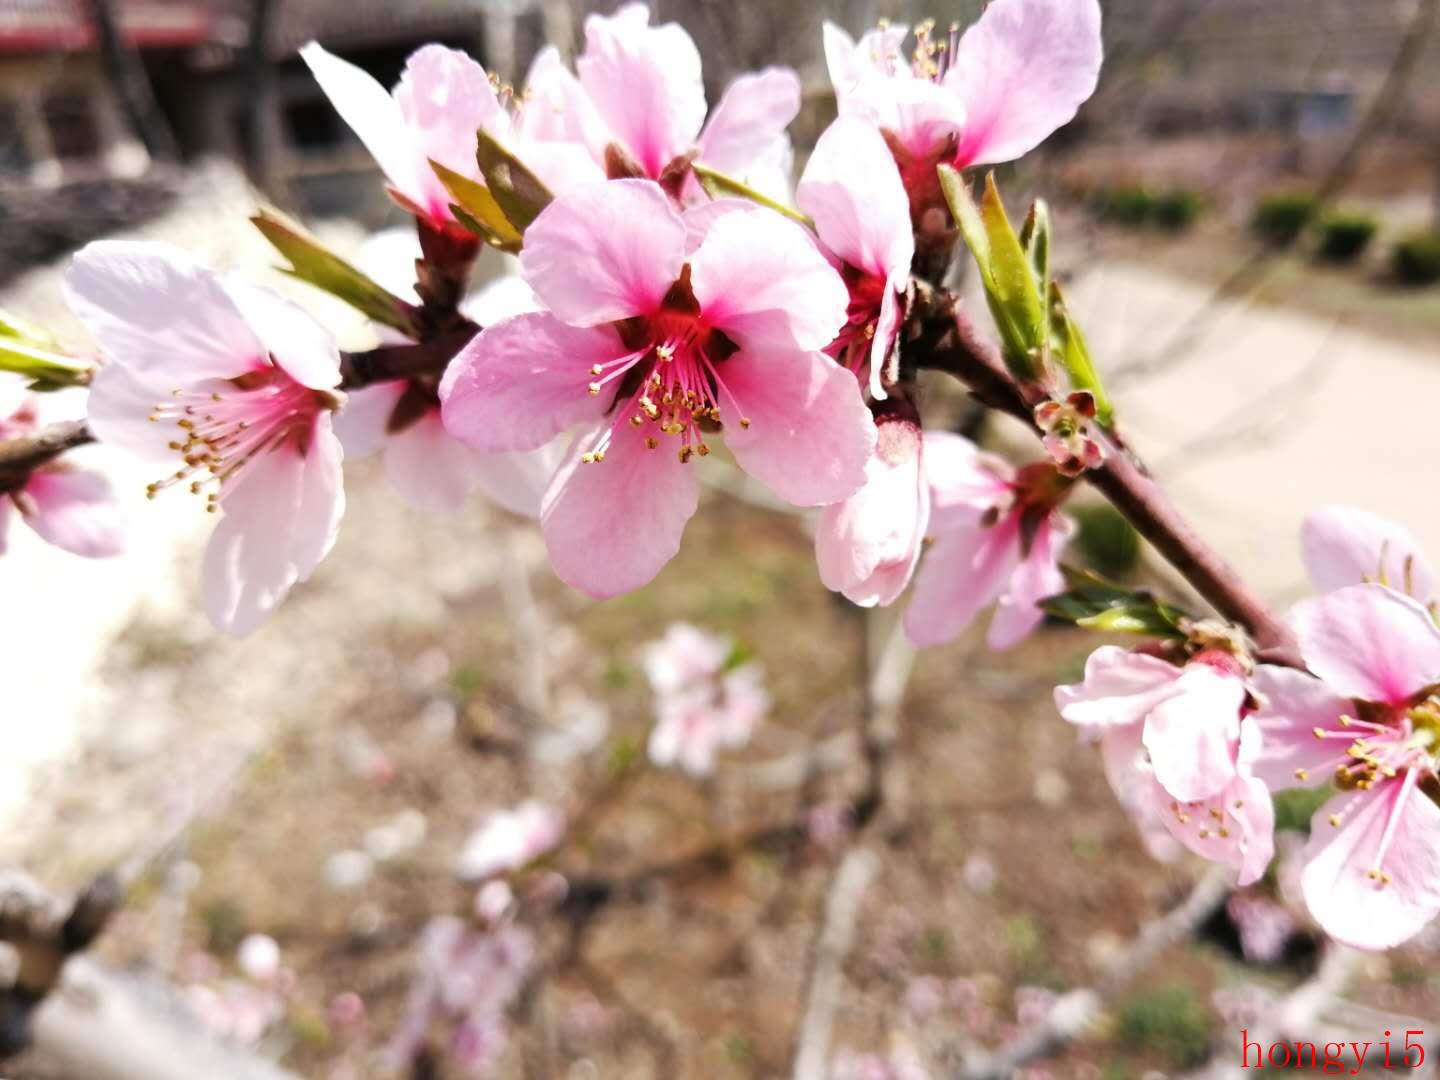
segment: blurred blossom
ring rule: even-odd
[[[937,1013],[945,1003],[945,985],[938,977],[931,975],[922,975],[911,980],[907,986],[904,997],[905,1008],[918,1019],[924,1019]]]
[[[186,988],[186,999],[191,1009],[203,1025],[217,1038],[248,1046],[258,1042],[273,1025],[285,1015],[285,1004],[280,994],[273,990],[235,980],[226,980],[214,985],[197,984]]]
[[[333,853],[328,857],[324,865],[324,878],[329,886],[338,891],[345,891],[357,888],[369,881],[374,871],[374,862],[370,855],[362,851],[351,849],[347,849]]]
[[[642,663],[656,695],[656,722],[647,745],[650,759],[659,766],[676,765],[692,775],[703,776],[713,771],[716,752],[722,748],[737,748],[748,741],[756,724],[767,713],[770,703],[761,668],[753,663],[729,667],[735,649],[731,641],[679,622],[668,629],[664,638],[644,648]]]
[[[430,701],[422,708],[419,718],[423,735],[427,740],[440,741],[447,739],[453,734],[458,720],[458,711],[454,703],[446,699],[437,698]]]
[[[930,1074],[910,1052],[905,1051],[892,1055],[884,1055],[877,1053],[858,1053],[851,1051],[841,1051],[835,1058],[831,1072],[831,1080],[929,1080]]]
[[[843,845],[849,836],[853,825],[852,812],[849,802],[843,800],[834,800],[811,807],[806,816],[807,835],[810,841],[824,850],[833,851]]]
[[[530,742],[530,751],[536,760],[553,765],[561,765],[591,752],[602,744],[610,728],[610,718],[608,710],[603,703],[572,691],[562,694],[557,710],[557,725],[537,733]]]
[[[998,881],[998,872],[992,858],[984,852],[976,852],[968,856],[962,866],[961,875],[966,888],[978,895],[986,895],[993,891]]]
[[[502,880],[492,880],[481,887],[477,892],[475,900],[475,914],[483,925],[493,925],[502,921],[510,912],[515,902],[514,893],[509,884]]]
[[[280,948],[272,937],[262,934],[250,934],[243,939],[237,950],[237,965],[246,976],[258,982],[271,982],[280,971]]]
[[[447,1049],[457,1066],[474,1076],[486,1075],[504,1048],[507,1038],[506,1011],[520,989],[533,961],[534,943],[530,931],[512,924],[485,931],[449,915],[432,920],[423,931],[418,946],[418,967],[405,1020],[390,1049],[396,1064],[406,1068],[425,1044],[426,1037],[436,1022],[445,1021],[452,1025]]]
[[[393,777],[395,770],[394,764],[390,757],[362,727],[350,726],[341,731],[337,739],[336,749],[345,767],[354,775],[360,778],[383,784]]]
[[[560,811],[534,800],[530,800],[511,810],[494,813],[471,835],[456,862],[455,873],[463,880],[477,882],[518,869],[551,850],[559,843],[565,828],[564,818]]]
[[[1227,902],[1227,913],[1238,930],[1242,951],[1247,960],[1262,963],[1273,963],[1279,959],[1287,943],[1297,929],[1295,920],[1283,906],[1263,896],[1235,893]]]
[[[365,1024],[367,1013],[365,1004],[361,996],[353,991],[345,991],[336,995],[332,1000],[327,1010],[327,1017],[332,1027],[338,1031],[345,1032],[360,1028]]]
[[[1015,1006],[1017,1023],[1022,1029],[1036,1026],[1045,1020],[1056,1000],[1057,995],[1047,988],[1031,986],[1021,986],[1015,990]]]

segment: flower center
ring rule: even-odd
[[[645,445],[649,450],[658,450],[663,438],[672,437],[678,440],[677,454],[682,464],[711,452],[703,437],[718,430],[721,423],[720,391],[726,389],[720,371],[724,359],[736,352],[736,347],[724,334],[705,325],[698,312],[674,306],[669,298],[657,314],[619,324],[620,337],[633,350],[614,360],[592,366],[589,393],[597,396],[614,384],[616,391],[611,424],[581,458],[587,463],[601,462],[617,428],[622,424],[646,430]],[[736,420],[742,428],[749,428],[750,420],[742,415]]]
[[[147,486],[147,497],[154,498],[161,490],[186,482],[192,494],[206,494],[206,510],[215,513],[224,485],[240,474],[257,456],[292,441],[303,454],[316,416],[321,410],[335,407],[331,396],[302,385],[274,365],[230,380],[217,379],[172,391],[171,398],[156,405],[149,418],[153,422],[174,424],[179,434],[167,445],[181,457],[183,465],[174,473]]]
[[[845,264],[840,272],[848,288],[850,297],[847,309],[847,321],[825,352],[855,374],[862,382],[866,381],[872,343],[876,333],[886,285],[885,277]]]

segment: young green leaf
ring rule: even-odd
[[[478,235],[493,247],[514,254],[521,249],[521,234],[509,220],[494,197],[486,186],[452,170],[431,159],[430,166],[447,191],[456,201],[451,208],[460,223]]]
[[[274,211],[262,210],[250,219],[255,226],[291,265],[284,270],[293,276],[335,296],[371,319],[413,337],[418,334],[414,306],[395,296],[325,247],[300,226]]]
[[[87,383],[90,372],[90,365],[50,350],[37,347],[19,336],[6,332],[15,328],[0,315],[0,370],[18,374],[30,380],[30,389],[42,392],[57,390]]]
[[[729,175],[699,163],[693,163],[692,168],[701,185],[712,198],[740,197],[775,211],[813,230],[814,222],[809,216],[796,209],[769,197]]]
[[[489,192],[515,231],[522,233],[554,197],[539,178],[497,140],[482,130],[477,133],[477,161]]]
[[[1039,605],[1046,613],[1088,629],[1141,634],[1181,640],[1186,636],[1179,626],[1186,617],[1184,612],[1160,601],[1147,592],[1127,589],[1088,578],[1078,578],[1082,583],[1064,593],[1042,600]]]
[[[1104,389],[1080,327],[1072,318],[1059,285],[1051,284],[1051,314],[1057,354],[1068,375],[1072,387],[1077,390],[1086,390],[1092,394],[1096,405],[1096,420],[1106,428],[1113,424],[1113,407]]]

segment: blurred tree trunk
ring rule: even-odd
[[[279,202],[286,202],[286,186],[279,170],[282,144],[275,66],[270,55],[270,40],[281,0],[251,0],[247,54],[248,81],[252,96],[246,141],[247,169],[253,182],[271,198]]]
[[[177,161],[179,155],[173,135],[157,103],[148,77],[138,52],[124,41],[116,0],[88,0],[89,11],[95,26],[99,46],[107,79],[129,123],[153,160],[162,161]]]

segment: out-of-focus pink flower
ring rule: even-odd
[[[857,375],[877,400],[886,398],[883,377],[898,334],[914,250],[914,239],[907,196],[899,173],[881,136],[873,126],[857,119],[843,117],[832,124],[819,138],[796,191],[797,204],[813,219],[821,246],[843,277],[850,293],[846,324],[827,351]]]
[[[657,722],[650,735],[647,752],[655,765],[676,765],[693,775],[704,776],[713,770],[717,750],[744,745],[770,706],[759,665],[748,664],[728,670],[724,667],[732,651],[730,642],[682,623],[673,625],[662,640],[646,647],[643,663],[655,692]]]
[[[27,525],[46,541],[75,555],[96,558],[114,556],[124,549],[125,531],[123,516],[104,476],[58,459],[33,470],[22,485],[8,490],[0,479],[0,555],[6,551],[11,511],[18,512]],[[39,426],[38,400],[25,389],[21,378],[0,375],[0,439],[12,439],[33,435]]]
[[[557,810],[532,799],[511,810],[494,813],[470,837],[456,862],[456,873],[462,880],[478,882],[518,869],[553,849],[563,836],[565,825],[563,815]]]
[[[168,245],[101,240],[77,253],[64,279],[69,304],[109,360],[92,382],[89,421],[99,439],[166,464],[167,473],[150,486],[151,494],[175,485],[206,494],[207,509],[223,512],[203,559],[203,593],[206,610],[214,626],[240,636],[254,630],[297,582],[307,579],[333,544],[344,508],[340,445],[332,430],[331,414],[342,403],[338,352],[330,335],[299,308],[267,290],[215,275]]]
[[[534,938],[528,930],[510,923],[495,930],[478,930],[451,916],[432,919],[422,934],[418,948],[417,972],[405,1019],[390,1048],[390,1056],[401,1068],[411,1065],[437,1020],[447,1020],[452,1026],[447,1049],[456,1066],[475,1076],[488,1075],[507,1041],[506,1013],[534,960]]]
[[[1435,575],[1414,536],[1406,528],[1363,510],[1341,506],[1329,506],[1309,514],[1301,526],[1301,541],[1304,564],[1315,587],[1323,592],[1368,582],[1381,584],[1406,594],[1434,610],[1436,604]]]
[[[355,991],[343,991],[332,999],[327,1010],[327,1016],[332,1027],[343,1032],[354,1031],[364,1026],[367,1016],[367,1011],[363,998]]]
[[[585,21],[586,48],[577,61],[578,79],[565,68],[554,48],[541,50],[527,78],[527,99],[519,118],[519,132],[537,142],[569,142],[584,146],[597,164],[608,169],[607,148],[613,145],[647,177],[658,180],[692,156],[718,170],[743,178],[781,142],[788,144],[785,130],[800,108],[801,86],[796,72],[778,66],[737,77],[707,120],[699,50],[679,24],[649,25],[648,5],[634,2],[620,7],[613,16],[591,15]]]
[[[1296,922],[1285,907],[1263,896],[1235,893],[1227,902],[1227,913],[1237,929],[1243,954],[1249,960],[1260,963],[1274,963],[1280,958],[1287,943],[1296,931]]]
[[[810,842],[827,851],[836,851],[844,844],[853,831],[854,824],[852,807],[848,801],[842,799],[821,803],[811,808],[806,815],[806,832]]]
[[[929,1080],[930,1074],[911,1052],[905,1051],[890,1055],[875,1053],[860,1053],[846,1050],[836,1055],[830,1075],[832,1080]]]
[[[345,406],[334,418],[335,430],[349,459],[383,451],[386,476],[398,494],[418,509],[446,513],[457,512],[474,487],[510,512],[534,517],[539,515],[541,498],[559,464],[565,446],[558,439],[528,452],[479,454],[450,435],[441,422],[440,402],[433,381],[386,380],[349,392]],[[462,304],[462,311],[482,325],[538,309],[533,295],[520,279],[505,276]],[[414,289],[385,279],[378,256],[392,256],[388,265],[412,266],[419,252],[412,235],[407,234],[404,249],[387,234],[371,259],[363,251],[357,263],[399,296]],[[415,254],[392,258],[413,246]]]
[[[994,0],[975,24],[941,42],[933,38],[928,24],[918,28],[911,62],[900,56],[908,28],[891,24],[865,34],[858,43],[830,22],[824,29],[827,62],[842,116],[858,116],[885,131],[910,163],[927,163],[931,174],[939,161],[962,167],[1010,161],[1028,152],[1070,119],[1095,89],[1103,55],[1100,6],[1097,0]]]
[[[216,985],[195,984],[186,988],[186,1001],[201,1023],[216,1037],[246,1046],[257,1044],[268,1030],[285,1015],[285,1000],[272,989],[234,980],[228,980]]]
[[[585,424],[542,502],[541,523],[552,565],[563,581],[598,599],[646,585],[677,552],[684,526],[698,505],[697,483],[688,462],[709,452],[707,437],[720,428],[737,463],[784,499],[801,506],[839,502],[861,486],[876,430],[850,375],[821,353],[844,321],[845,286],[800,228],[772,211],[737,205],[718,215],[708,204],[696,237],[656,183],[624,179],[588,186],[554,200],[527,231],[521,271],[549,313],[518,316],[488,327],[450,364],[440,388],[443,421],[450,432],[482,453],[534,449],[574,425]]]
[[[1242,886],[1261,877],[1273,853],[1273,809],[1268,789],[1252,769],[1260,751],[1260,728],[1244,714],[1248,689],[1238,659],[1217,649],[1206,649],[1181,668],[1159,657],[1103,645],[1087,659],[1084,682],[1055,688],[1055,702],[1063,718],[1100,743],[1107,777],[1123,804],[1148,803],[1150,821],[1155,814],[1174,837],[1198,855],[1236,868]]]
[[[815,544],[820,577],[825,586],[861,606],[888,605],[896,600],[908,584],[918,563],[930,515],[930,491],[922,466],[922,430],[908,419],[883,415],[877,419],[877,447],[866,467],[866,484],[844,501],[824,508],[817,526]]]
[[[937,538],[922,561],[904,623],[908,638],[919,647],[938,645],[956,638],[989,604],[998,603],[986,637],[992,649],[1009,648],[1030,634],[1044,619],[1038,602],[1065,589],[1058,558],[1073,532],[1073,522],[1057,509],[1067,485],[1050,465],[1031,465],[1017,472],[1002,460],[980,452],[962,436],[943,432],[925,432],[923,468],[930,488],[930,530]]]
[[[1440,811],[1429,792],[1436,779],[1436,742],[1440,732],[1440,701],[1432,692],[1440,677],[1440,632],[1428,610],[1412,598],[1378,583],[1344,587],[1297,605],[1290,617],[1305,665],[1317,678],[1287,669],[1260,667],[1253,682],[1263,704],[1256,717],[1262,731],[1264,751],[1256,771],[1275,788],[1332,782],[1340,791],[1314,815],[1300,884],[1312,917],[1335,939],[1359,948],[1386,949],[1418,933],[1440,910]]]

